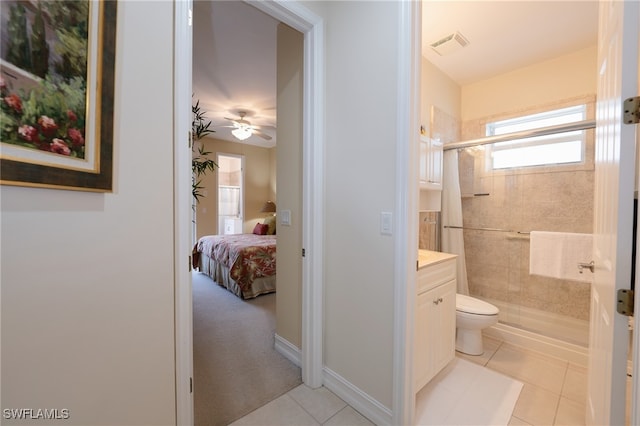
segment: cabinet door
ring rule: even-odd
[[[428,182],[428,165],[429,157],[428,159],[429,149],[429,143],[427,139],[421,138],[420,141],[420,146],[419,169],[419,178],[420,186],[425,186]]]
[[[433,358],[434,375],[444,368],[455,357],[456,307],[456,281],[452,280],[435,289],[438,302],[437,309],[437,320],[432,324],[437,328],[434,332],[438,335],[434,337]]]
[[[438,140],[431,139],[430,141],[429,152],[430,164],[428,176],[428,184],[434,189],[442,189],[443,160],[443,143]]]
[[[423,189],[442,190],[443,150],[443,145],[441,141],[432,139],[427,137],[421,137],[420,142],[420,188]]]
[[[455,357],[456,287],[455,279],[418,295],[417,302],[414,347],[414,382],[416,393],[423,387]]]
[[[436,290],[431,290],[418,295],[417,299],[415,332],[414,345],[414,383],[416,392],[426,385],[432,376],[431,373],[433,361],[432,346],[434,339],[433,333],[434,329],[430,325],[432,311],[433,297],[433,292]]]

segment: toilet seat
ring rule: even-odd
[[[457,311],[475,315],[483,315],[490,316],[499,314],[499,309],[495,306],[487,302],[468,296],[460,294],[456,294],[456,309]]]

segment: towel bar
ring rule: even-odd
[[[523,235],[527,235],[531,233],[527,231],[518,231],[496,228],[473,227],[467,227],[455,226],[445,225],[444,228],[458,229],[469,230],[492,231],[499,232],[506,232],[519,234]]]

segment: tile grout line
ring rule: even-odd
[[[563,395],[563,393],[566,382],[568,371],[569,364],[567,361],[567,364],[565,368],[565,373],[563,379],[562,386],[560,390],[560,394],[557,402],[554,414],[553,424],[555,425],[558,417],[558,413],[560,405]]]
[[[306,413],[318,424],[320,425],[324,424],[322,423],[311,414],[301,403],[297,401],[297,399],[290,395],[289,392],[292,392],[290,391],[285,394],[286,395],[292,400]]]
[[[328,418],[325,422],[319,424],[324,425],[325,425],[332,419],[340,413],[349,407],[351,406],[347,404],[342,408]],[[360,413],[356,411],[359,415]],[[354,410],[355,412],[355,409]],[[366,420],[366,417],[365,418]]]

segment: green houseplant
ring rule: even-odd
[[[207,157],[211,152],[206,151],[203,145],[196,146],[195,142],[199,140],[207,135],[215,132],[211,127],[211,121],[206,118],[205,112],[201,111],[198,100],[195,105],[192,105],[192,149],[194,154],[192,157],[192,194],[197,203],[203,195],[202,190],[204,189],[201,178],[209,171],[214,171],[218,165],[211,159]]]

